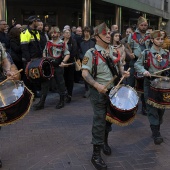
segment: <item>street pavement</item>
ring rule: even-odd
[[[59,95],[56,93],[49,93],[44,110],[36,111],[31,110],[22,120],[20,120],[13,124],[1,128],[0,135],[0,155],[3,165],[2,170],[95,170],[90,161],[92,153],[91,134],[91,129],[93,113],[89,99],[83,98],[84,90],[84,84],[75,84],[73,97],[71,103],[65,105],[65,107],[59,110],[55,109],[55,106],[59,99]],[[112,124],[112,131],[109,136],[109,143],[112,149],[112,156],[106,156],[102,154],[103,159],[107,164],[109,170],[170,170],[170,121],[170,112],[167,110],[164,117],[164,122],[161,128],[161,133],[164,138],[164,142],[160,145],[154,145],[151,134],[147,117],[141,114],[141,103],[139,103],[139,108],[135,120],[131,125],[123,127]],[[35,104],[38,100],[36,98]]]

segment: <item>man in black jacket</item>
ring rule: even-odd
[[[7,24],[5,20],[0,20],[0,42],[4,44],[5,44],[5,47],[7,51],[8,53],[10,49],[10,44],[8,35],[5,33],[5,31],[7,28]]]

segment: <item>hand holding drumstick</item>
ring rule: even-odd
[[[108,91],[107,87],[117,78],[116,74],[106,85],[99,84],[97,81],[94,85],[94,86],[98,91],[100,93],[104,94]]]
[[[9,80],[13,80],[16,75],[22,71],[24,70],[22,69],[21,69],[15,73],[10,71],[9,72],[8,71],[6,75],[8,76],[4,81],[0,82],[0,85]]]

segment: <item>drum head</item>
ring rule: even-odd
[[[137,105],[139,98],[135,90],[129,86],[122,85],[116,92],[114,92],[114,88],[111,89],[113,90],[111,90],[109,95],[110,99],[112,105],[119,109],[124,110],[129,110],[133,109]]]
[[[151,86],[155,88],[166,89],[170,89],[170,78],[158,78],[154,79],[151,83]]]
[[[22,81],[17,81],[9,80],[4,83],[0,85],[0,108],[7,106],[13,103],[19,99],[22,95],[24,90],[24,86]]]
[[[50,67],[52,67],[50,63],[50,61],[46,60],[42,63],[42,68],[43,76],[49,78],[53,75],[51,75],[52,73],[51,72],[52,68]]]

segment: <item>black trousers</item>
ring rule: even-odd
[[[74,83],[74,72],[75,68],[74,67],[76,66],[68,66],[70,67],[65,67],[64,70],[64,75],[65,85],[67,90],[67,94],[70,96],[72,96],[73,89]]]

